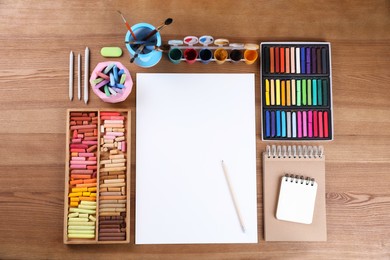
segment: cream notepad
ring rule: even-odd
[[[318,183],[312,178],[295,175],[290,175],[286,174],[281,181],[277,210],[276,214],[276,218],[280,220],[295,222],[305,224],[312,224],[316,196]]]

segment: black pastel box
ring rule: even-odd
[[[262,120],[262,140],[301,141],[312,140],[318,141],[333,140],[334,133],[333,128],[332,83],[331,50],[329,42],[263,42],[260,47],[262,60],[261,65]]]

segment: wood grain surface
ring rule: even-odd
[[[160,1],[156,0],[110,1],[72,0],[40,1],[0,0],[0,246],[0,259],[271,259],[390,259],[390,12],[390,0],[369,1],[212,1],[208,0],[188,1]],[[81,101],[68,99],[68,64],[69,52],[82,53],[87,45],[91,51],[91,71],[97,63],[104,60],[99,53],[103,46],[121,46],[125,53],[119,60],[126,65],[134,79],[137,72],[218,73],[256,73],[257,155],[259,244],[169,245],[134,245],[135,174],[132,175],[131,196],[131,240],[129,245],[64,245],[62,241],[66,108],[135,108],[135,90],[123,103],[112,105],[103,103],[92,92],[87,106]],[[126,29],[116,10],[122,10],[130,24],[145,22],[158,25],[171,16],[175,21],[162,32],[163,41],[182,38],[188,35],[200,36],[206,34],[229,39],[233,42],[292,41],[330,41],[332,46],[334,123],[335,141],[324,143],[326,155],[326,189],[328,242],[264,242],[263,232],[261,152],[267,143],[261,141],[260,122],[260,99],[259,62],[250,66],[243,64],[171,64],[165,55],[159,64],[147,70],[129,63],[129,57],[123,42]],[[135,172],[135,142],[132,147],[132,172]],[[133,127],[132,137],[134,143],[136,133]]]

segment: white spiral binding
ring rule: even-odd
[[[266,148],[266,154],[268,158],[305,158],[303,159],[310,158],[308,159],[315,158],[322,158],[324,154],[324,150],[323,146],[310,146],[302,145],[304,146],[298,145],[299,146],[294,145],[290,146],[282,145],[267,145]]]
[[[285,181],[293,183],[294,182],[298,184],[305,185],[309,185],[309,183],[312,187],[314,185],[315,179],[313,178],[306,177],[297,175],[289,174],[285,174]]]

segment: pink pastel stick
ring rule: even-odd
[[[92,174],[93,172],[93,170],[71,170],[71,174]]]
[[[82,165],[72,164],[71,166],[70,164],[70,169],[86,169],[87,167],[87,165]]]
[[[88,145],[84,144],[70,144],[71,149],[72,148],[87,149],[88,147]]]
[[[303,137],[307,137],[307,115],[306,111],[303,111],[302,113],[303,129]]]
[[[120,116],[120,113],[118,112],[100,112],[100,115],[103,116]]]
[[[84,161],[87,159],[84,157],[71,157],[71,160],[74,161]]]
[[[88,164],[87,169],[92,170],[96,170],[97,168],[97,166],[95,165],[89,165]]]
[[[123,141],[121,143],[121,150],[124,152],[126,152],[126,143],[127,142]]]
[[[76,129],[73,133],[73,137],[71,138],[76,139],[78,137],[78,133]]]
[[[71,126],[71,130],[82,129],[95,129],[98,127],[94,124],[90,124],[92,125],[79,125]]]
[[[110,136],[108,135],[104,135],[103,139],[104,137],[104,139],[108,139],[112,140],[116,138],[114,135]]]
[[[83,138],[85,136],[83,134],[79,134],[78,133],[77,138]]]
[[[107,132],[106,135],[115,136],[122,136],[125,134],[122,132]]]
[[[95,153],[85,153],[85,150],[84,152],[80,152],[79,155],[79,157],[94,157],[95,155]]]
[[[88,160],[91,161],[96,161],[97,159],[97,157],[89,157]]]
[[[99,142],[95,141],[82,141],[82,144],[93,145],[97,144]]]
[[[323,112],[321,111],[318,112],[318,116],[319,132],[319,137],[322,138],[324,137],[323,132]]]
[[[313,137],[313,133],[312,118],[312,111],[308,111],[308,137]]]
[[[298,138],[302,138],[302,116],[301,111],[298,111],[297,113],[298,117],[297,122],[298,134]]]
[[[101,119],[104,120],[123,120],[126,118],[123,116],[101,116]]]
[[[70,164],[79,165],[95,165],[96,163],[96,161],[70,161]]]
[[[71,142],[74,143],[81,143],[82,140],[80,139],[72,139]]]

